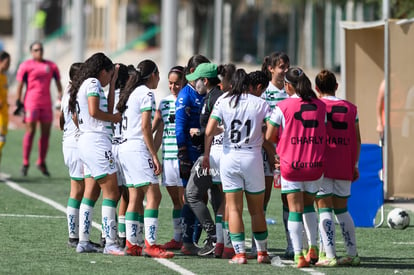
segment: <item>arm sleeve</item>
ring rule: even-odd
[[[186,145],[187,132],[186,130],[189,117],[189,113],[188,108],[192,108],[188,105],[187,100],[188,102],[188,97],[183,89],[179,94],[176,101],[176,112],[175,116],[176,122],[175,120],[176,126],[175,130],[176,132],[176,136],[177,144],[178,148],[179,148]]]

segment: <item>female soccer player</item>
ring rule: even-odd
[[[23,140],[23,164],[21,170],[22,176],[27,176],[29,166],[29,162],[33,141],[35,134],[38,121],[40,125],[39,153],[37,161],[37,168],[46,176],[50,175],[45,162],[49,144],[50,131],[53,119],[52,105],[51,101],[50,86],[52,78],[54,78],[58,92],[58,99],[62,98],[62,86],[60,80],[60,76],[58,68],[54,62],[43,59],[43,46],[41,42],[35,41],[30,46],[30,51],[32,55],[32,59],[26,61],[20,64],[16,77],[17,83],[17,97],[16,102],[17,108],[14,114],[18,114],[24,108],[24,118],[26,129]],[[22,104],[23,88],[26,83],[26,92]]]
[[[118,67],[114,69],[114,65],[110,59],[102,53],[95,53],[83,63],[77,76],[73,81],[70,90],[69,111],[75,114],[79,129],[81,133],[78,142],[80,157],[90,172],[90,176],[100,185],[103,194],[102,211],[102,224],[106,239],[103,253],[115,255],[124,255],[123,251],[116,243],[116,208],[119,197],[116,175],[116,168],[111,149],[112,124],[121,121],[121,114],[113,114],[114,90]],[[80,217],[79,242],[76,250],[80,253],[85,252],[94,252],[89,243],[89,236],[91,228],[93,208],[96,200],[94,190],[96,188],[95,184],[86,184],[84,195],[80,208]],[[102,88],[111,83],[107,99]]]
[[[181,66],[175,66],[168,72],[168,86],[171,94],[161,100],[157,109],[153,123],[153,130],[157,131],[154,138],[156,152],[162,144],[162,157],[163,161],[162,178],[162,183],[166,188],[173,204],[172,217],[174,234],[173,238],[161,247],[165,249],[180,249],[182,245],[182,227],[181,210],[183,206],[183,184],[179,173],[178,160],[177,155],[178,151],[175,130],[175,103],[178,93],[182,87],[184,72],[184,68]]]
[[[2,150],[6,141],[6,136],[8,132],[8,104],[7,100],[8,92],[8,85],[7,72],[9,68],[10,64],[10,55],[4,51],[0,51],[0,160],[1,162]]]
[[[315,264],[318,266],[334,266],[337,264],[359,265],[360,259],[357,253],[354,223],[347,209],[347,200],[350,195],[352,181],[357,180],[359,176],[358,165],[361,143],[357,111],[357,107],[353,104],[345,100],[339,99],[335,95],[338,85],[334,74],[327,70],[322,70],[315,78],[316,89],[319,93],[322,101],[326,104],[327,118],[327,146],[325,150],[325,158],[324,177],[323,182],[316,197],[317,201],[319,216],[319,230],[326,256]],[[335,222],[333,218],[332,210],[333,208],[342,230],[347,256],[336,259],[335,234]]]
[[[273,111],[270,119],[267,124],[266,139],[277,143],[277,151],[280,158],[281,184],[282,193],[287,194],[289,210],[288,227],[295,255],[295,262],[299,268],[309,266],[310,260],[317,262],[317,218],[313,204],[315,196],[323,177],[323,162],[326,138],[325,117],[325,104],[319,100],[312,89],[310,80],[301,68],[290,68],[285,75],[285,88],[290,97],[277,104]],[[302,252],[302,239],[303,223],[311,245],[306,260]],[[280,127],[283,130],[278,141]]]
[[[119,147],[119,155],[122,167],[124,168],[125,177],[129,192],[129,203],[125,217],[126,233],[127,239],[125,249],[126,254],[134,256],[140,256],[143,252],[150,257],[161,258],[170,258],[174,256],[173,252],[167,251],[156,244],[158,227],[158,210],[161,199],[161,195],[157,177],[162,171],[161,165],[158,159],[152,134],[151,123],[153,112],[155,112],[155,99],[152,90],[157,88],[159,81],[159,73],[157,65],[152,60],[144,60],[138,64],[136,72],[132,74],[126,85],[125,89],[121,95],[117,107],[118,111],[122,114],[123,142]],[[145,247],[143,250],[142,230],[138,230],[142,225],[142,214],[145,228]],[[145,211],[143,211],[143,205],[144,195],[147,199]]]
[[[238,69],[233,77],[232,88],[228,94],[218,101],[210,117],[206,130],[206,139],[220,133],[219,122],[223,123],[224,132],[223,145],[223,154],[220,163],[220,174],[226,198],[226,208],[229,212],[229,229],[232,242],[236,255],[228,262],[240,264],[247,264],[244,227],[242,218],[243,204],[243,195],[245,193],[252,222],[252,228],[258,252],[257,261],[261,263],[271,263],[267,251],[267,238],[268,232],[263,209],[265,185],[264,178],[263,161],[260,153],[263,142],[262,124],[270,116],[270,108],[264,100],[259,98],[264,89],[257,91],[253,94],[249,94],[250,78],[243,69]],[[206,142],[205,154],[208,155],[210,151],[210,144]]]
[[[269,80],[268,86],[262,96],[273,110],[277,103],[289,97],[284,88],[284,77],[287,70],[289,69],[290,63],[289,57],[284,52],[274,52],[265,57],[262,66],[262,70],[267,76]],[[265,212],[270,198],[272,188],[274,166],[272,163],[274,163],[274,158],[275,150],[274,146],[270,146],[266,143],[264,143],[264,149],[268,150],[262,150],[264,162],[266,187],[265,200]],[[285,258],[289,259],[293,259],[294,255],[292,245],[287,227],[287,223],[289,212],[287,203],[286,194],[281,194],[283,206],[283,223],[285,227],[285,231],[287,243],[287,247],[285,251]]]

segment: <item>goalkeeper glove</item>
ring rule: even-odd
[[[19,100],[21,99],[17,99],[16,102],[16,108],[14,112],[12,113],[15,115],[20,115],[24,109],[24,104]]]
[[[178,156],[177,154],[179,161],[179,166],[180,178],[187,180],[189,179],[191,172],[192,164],[189,158],[187,148],[185,147],[180,147],[178,150]]]

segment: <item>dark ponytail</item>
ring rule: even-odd
[[[243,93],[247,93],[249,91],[250,79],[248,75],[244,69],[237,69],[233,76],[232,81],[232,87],[229,93],[226,97],[231,97],[230,101],[230,105],[234,98],[236,98],[233,107],[237,106],[240,99],[240,97]]]
[[[158,68],[156,64],[151,60],[147,59],[139,63],[135,71],[130,70],[130,76],[125,86],[124,90],[121,91],[118,103],[116,107],[119,112],[122,113],[126,110],[126,104],[130,96],[135,89],[139,86],[146,84],[150,78],[153,73],[158,73]]]
[[[311,82],[302,69],[297,67],[293,67],[289,69],[285,75],[285,82],[286,82],[293,86],[294,89],[297,95],[300,97],[305,101],[310,101],[315,98],[317,98],[316,93],[313,91]]]
[[[272,77],[271,73],[268,68],[269,66],[273,68],[277,66],[281,60],[285,63],[291,63],[287,54],[283,52],[274,52],[269,55],[270,56],[265,56],[263,61],[261,71],[265,73],[268,78],[268,81],[271,81]]]

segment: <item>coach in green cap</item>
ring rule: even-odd
[[[218,74],[217,67],[217,65],[213,63],[201,63],[203,64],[198,65],[193,73],[186,75],[186,79],[189,81],[194,81],[201,78],[216,78]]]

